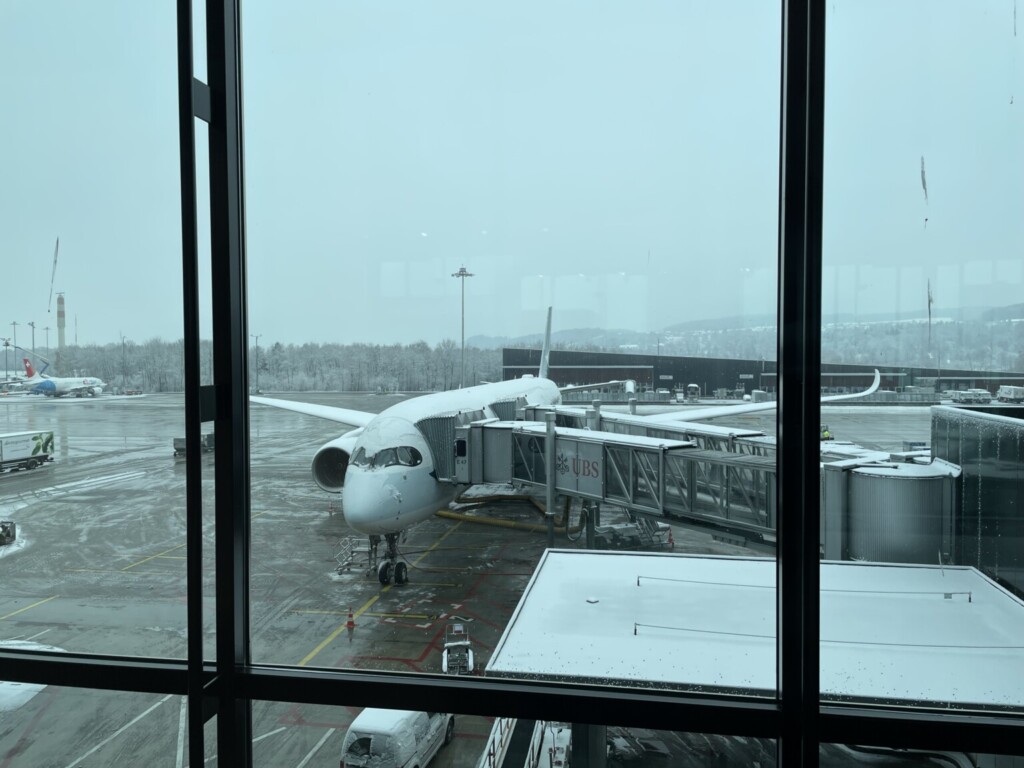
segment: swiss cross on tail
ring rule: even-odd
[[[28,358],[23,358],[24,367],[25,367],[26,374],[29,378],[33,378],[36,375],[32,366]]]

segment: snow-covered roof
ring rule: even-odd
[[[774,695],[776,684],[776,562],[772,559],[688,556],[647,553],[601,553],[551,550],[545,554],[488,664],[487,674],[495,675]],[[972,568],[841,562],[821,563],[821,689],[827,697],[847,700],[949,702],[959,705],[1024,706],[1024,603]]]

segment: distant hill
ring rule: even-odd
[[[1024,303],[1020,303],[1003,307],[987,309],[982,311],[980,319],[986,322],[993,322],[1011,320],[1024,318]]]

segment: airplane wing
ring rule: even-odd
[[[762,403],[746,403],[742,405],[718,406],[703,408],[693,408],[677,411],[640,417],[644,421],[657,423],[658,422],[696,421],[774,409],[777,405],[776,401],[767,401]],[[880,373],[876,368],[873,382],[866,390],[851,394],[828,396],[821,398],[821,404],[864,397],[872,394],[878,389],[880,382]]]
[[[250,396],[250,402],[279,408],[321,418],[357,427],[364,427],[377,415],[375,413],[337,407],[254,396]]]
[[[570,385],[559,387],[559,391],[564,394],[577,391],[599,389],[605,387],[623,385],[627,386],[631,383],[635,389],[635,382],[627,382],[623,380],[613,380],[611,381],[587,384],[583,385]]]

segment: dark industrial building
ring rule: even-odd
[[[549,377],[561,386],[629,379],[635,380],[641,389],[682,389],[691,383],[699,385],[702,393],[708,394],[720,389],[749,393],[755,390],[776,391],[777,370],[775,361],[582,351],[551,350]],[[822,362],[821,367],[821,385],[828,391],[841,392],[848,389],[860,389],[870,385],[876,368],[881,372],[881,390],[901,391],[910,386],[937,392],[980,387],[994,393],[1000,384],[1019,384],[1024,382],[1024,374],[1017,372],[976,371],[895,366],[880,366]],[[538,374],[541,353],[539,349],[504,348],[502,356],[503,380]]]

